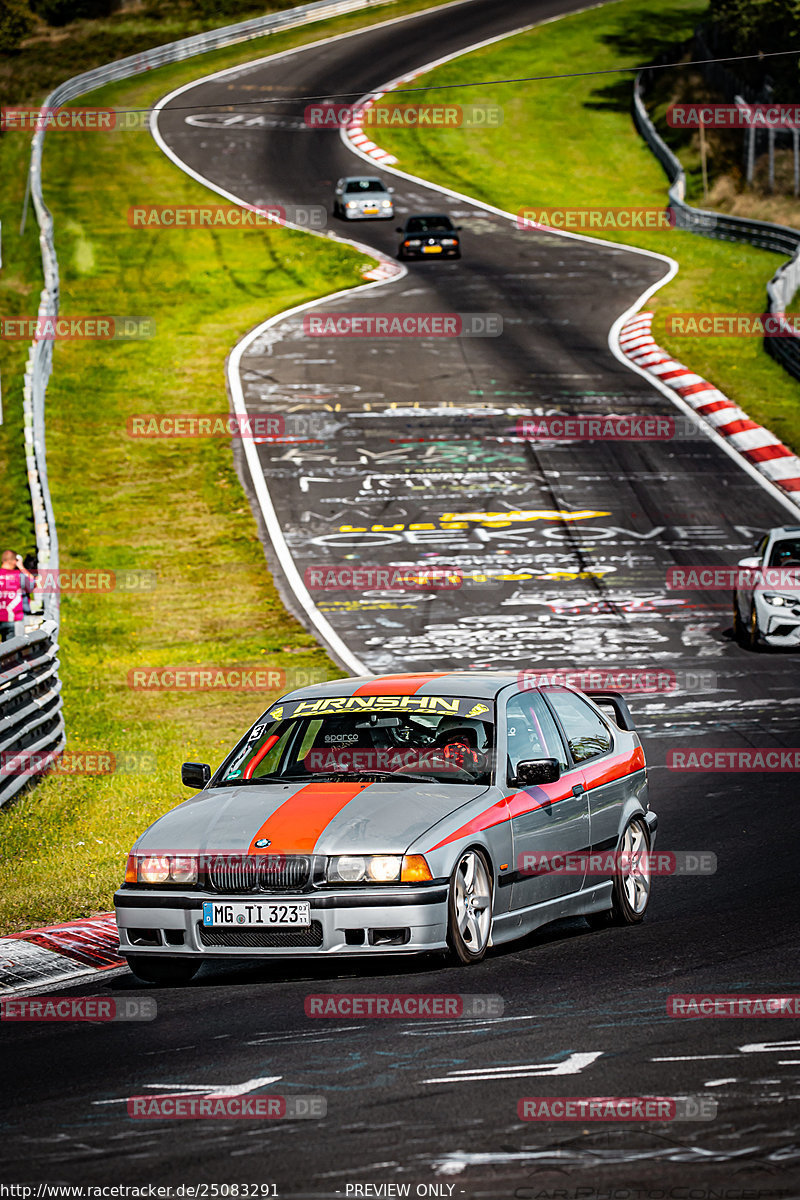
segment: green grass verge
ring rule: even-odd
[[[473,87],[416,94],[415,102],[493,103],[504,106],[504,124],[496,129],[376,130],[378,144],[398,157],[400,168],[511,211],[537,207],[662,206],[666,203],[666,176],[635,129],[631,117],[631,73],[481,87],[479,81],[631,66],[649,62],[673,43],[677,48],[688,37],[706,9],[703,0],[663,0],[654,23],[652,6],[644,0],[618,0],[611,4],[553,22],[447,63],[415,82],[415,86],[475,82]],[[766,283],[782,260],[779,256],[744,245],[729,244],[671,230],[638,232],[604,229],[603,238],[667,254],[679,261],[681,273],[650,301],[657,315],[652,329],[659,343],[727,394],[796,451],[800,451],[800,385],[768,357],[759,338],[697,338],[666,336],[663,317],[670,312],[763,312]]]
[[[290,231],[133,231],[125,219],[130,204],[218,202],[217,198],[173,167],[146,133],[48,135],[44,161],[44,193],[54,214],[62,281],[61,310],[66,316],[99,313],[147,315],[155,319],[157,336],[134,343],[59,342],[48,397],[47,460],[64,565],[75,569],[137,569],[158,572],[157,589],[140,593],[64,596],[61,653],[69,749],[150,755],[154,772],[49,778],[0,813],[0,931],[10,931],[109,909],[131,842],[151,821],[187,795],[177,776],[184,758],[215,763],[270,700],[254,692],[142,693],[128,688],[128,673],[133,667],[256,666],[330,679],[342,674],[281,604],[268,572],[249,507],[233,470],[230,442],[223,440],[130,440],[126,417],[145,412],[226,413],[224,357],[244,333],[273,312],[363,281],[364,256],[347,247]],[[4,313],[35,313],[39,287],[36,229],[30,217],[25,238],[15,237],[26,167],[27,137],[9,135],[0,139],[0,197],[5,265],[0,281]],[[353,26],[352,16],[220,52],[93,93],[90,103],[142,107],[189,78]],[[11,385],[28,345],[0,342],[7,414],[22,403]],[[0,515],[9,541],[27,534],[7,505]],[[380,8],[380,19],[424,6],[412,3]],[[10,423],[3,448],[8,459],[16,453]]]

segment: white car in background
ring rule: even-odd
[[[346,220],[365,219],[388,219],[394,217],[393,189],[388,188],[378,177],[344,177],[337,182],[334,201],[334,215]]]
[[[800,526],[783,526],[772,529],[761,538],[752,555],[740,560],[737,566],[752,570],[752,580],[741,580],[733,592],[733,621],[736,640],[754,650],[766,646],[791,648],[800,646]]]

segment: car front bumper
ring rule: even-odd
[[[398,888],[365,895],[365,890],[254,896],[198,892],[178,894],[157,890],[119,889],[114,899],[122,955],[206,958],[297,957],[321,957],[335,955],[373,955],[383,953],[419,953],[446,949],[448,887],[442,882],[423,888]],[[203,927],[203,901],[265,901],[306,900],[310,902],[311,927],[302,929],[261,926]]]
[[[767,645],[778,647],[800,647],[800,616],[794,614],[791,609],[777,610],[772,606],[761,605],[758,609],[758,618],[762,639]]]
[[[394,218],[394,209],[380,209],[377,213],[369,212],[365,212],[359,209],[351,210],[345,208],[344,211],[346,219],[351,220],[355,219],[364,220],[385,219]]]

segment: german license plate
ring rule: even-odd
[[[442,252],[442,247],[439,245],[432,245],[423,247],[423,253],[435,254]]]
[[[378,214],[379,210],[377,207],[366,207],[362,210],[365,214],[374,215]]]
[[[259,927],[268,926],[311,927],[310,902],[261,900],[257,901],[214,902],[210,901],[203,902],[203,926]]]

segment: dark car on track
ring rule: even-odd
[[[404,226],[397,227],[397,231],[403,235],[398,252],[399,259],[424,258],[431,256],[460,258],[461,252],[459,233],[461,226],[454,226],[448,216],[440,214],[427,214],[408,217]]]

